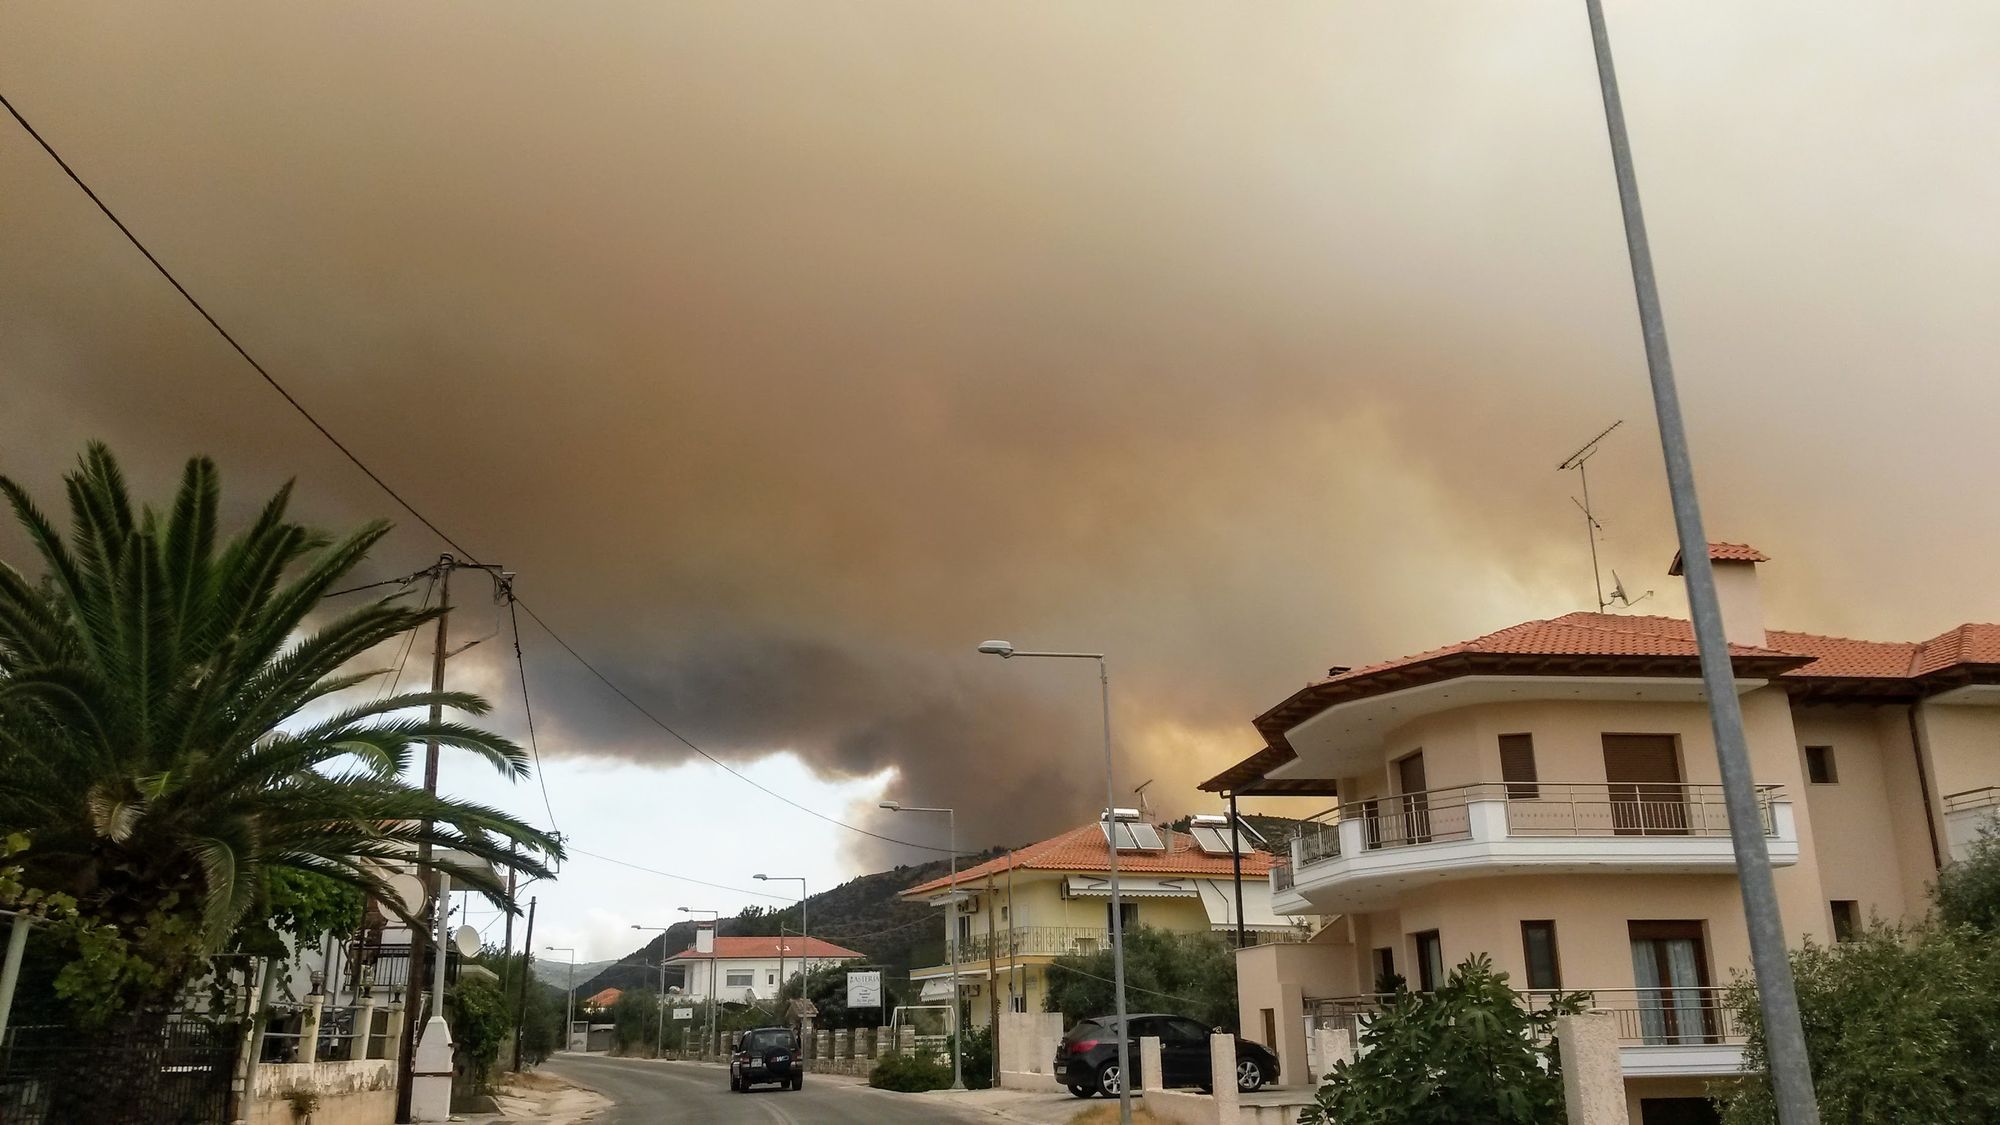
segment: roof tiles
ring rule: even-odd
[[[1109,849],[1101,827],[1092,822],[959,872],[956,881],[962,887],[1011,870],[1109,871]],[[1161,852],[1119,851],[1118,866],[1120,874],[1226,876],[1233,874],[1231,856],[1202,853],[1188,834],[1162,829],[1160,833],[1168,848]],[[1271,856],[1255,851],[1243,855],[1241,865],[1244,878],[1263,878],[1270,868]],[[914,898],[950,888],[952,880],[949,876],[914,886],[900,893],[901,897]]]

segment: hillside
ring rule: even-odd
[[[807,916],[811,935],[864,953],[893,980],[906,980],[914,957],[924,946],[934,950],[941,945],[944,925],[941,915],[931,907],[899,901],[895,896],[906,888],[949,874],[950,861],[940,860],[918,865],[905,865],[860,877],[807,898]],[[585,979],[579,971],[578,998],[590,996],[605,988],[633,989],[657,987],[662,941],[669,955],[693,945],[694,923],[684,921]],[[800,908],[795,905],[778,911],[752,907],[738,916],[721,918],[718,932],[725,936],[776,936],[781,925],[796,933]],[[960,856],[961,869],[1004,853],[1004,849]],[[676,967],[668,967],[668,986],[680,984]]]
[[[536,980],[558,989],[565,989],[571,981],[572,966],[568,961],[549,958],[539,954],[532,962],[532,972]],[[574,967],[574,979],[579,985],[617,962],[613,959],[588,962],[577,962]]]

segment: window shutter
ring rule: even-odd
[[[1510,800],[1530,800],[1539,798],[1538,779],[1531,734],[1503,734],[1499,738],[1502,778],[1507,784],[1507,795]]]

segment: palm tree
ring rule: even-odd
[[[218,543],[218,473],[205,457],[188,461],[170,510],[134,510],[119,466],[105,447],[93,444],[66,480],[72,527],[65,538],[14,481],[0,477],[0,485],[40,558],[38,580],[0,563],[0,832],[26,834],[31,844],[14,858],[28,887],[72,896],[97,945],[79,940],[70,997],[104,1024],[131,1026],[136,1013],[164,1010],[259,907],[273,871],[304,871],[367,892],[398,913],[403,909],[384,879],[425,843],[538,876],[561,848],[552,837],[496,809],[430,795],[400,780],[415,747],[427,740],[471,752],[516,778],[527,775],[526,756],[513,742],[467,723],[421,717],[432,702],[471,717],[488,711],[482,699],[462,693],[412,692],[351,701],[378,671],[352,669],[357,658],[436,617],[393,596],[336,610],[323,599],[389,529],[378,521],[336,540],[286,520],[288,483],[235,538]],[[452,880],[513,908],[489,867],[439,861]]]

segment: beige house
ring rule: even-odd
[[[1522,988],[1588,991],[1593,1005],[1618,1017],[1633,1122],[1648,1125],[1712,1119],[1698,1100],[1709,1080],[1740,1069],[1742,1045],[1720,992],[1749,962],[1736,870],[1691,628],[1681,619],[1581,613],[1517,626],[1431,652],[1361,668],[1336,668],[1254,720],[1265,746],[1202,787],[1241,799],[1265,793],[1338,797],[1270,873],[1276,911],[1325,921],[1308,944],[1247,950],[1238,956],[1243,1025],[1275,1039],[1286,1074],[1303,1074],[1308,1027],[1357,1025],[1384,973],[1427,988],[1465,957],[1484,951]],[[1835,941],[1870,918],[1905,919],[1921,915],[1938,868],[1965,848],[2000,805],[2000,625],[1964,625],[1924,642],[1873,642],[1765,629],[1757,595],[1762,554],[1741,545],[1711,545],[1771,862],[1786,928],[1794,940]]]
[[[971,1027],[989,1026],[998,1011],[1042,1012],[1051,964],[1058,956],[1095,952],[1110,947],[1110,838],[1117,838],[1123,927],[1145,926],[1177,932],[1235,935],[1239,927],[1250,942],[1303,937],[1301,922],[1272,913],[1271,855],[1256,848],[1259,838],[1244,825],[1233,836],[1227,817],[1198,816],[1185,834],[1150,824],[1137,810],[1119,809],[1115,814],[960,872],[955,883],[949,876],[909,888],[900,897],[929,903],[945,912],[942,943],[930,963],[914,966],[911,981],[920,986],[920,1003],[949,1003],[953,974],[950,952],[955,930],[960,993]],[[1234,875],[1241,866],[1242,910],[1237,910]]]

